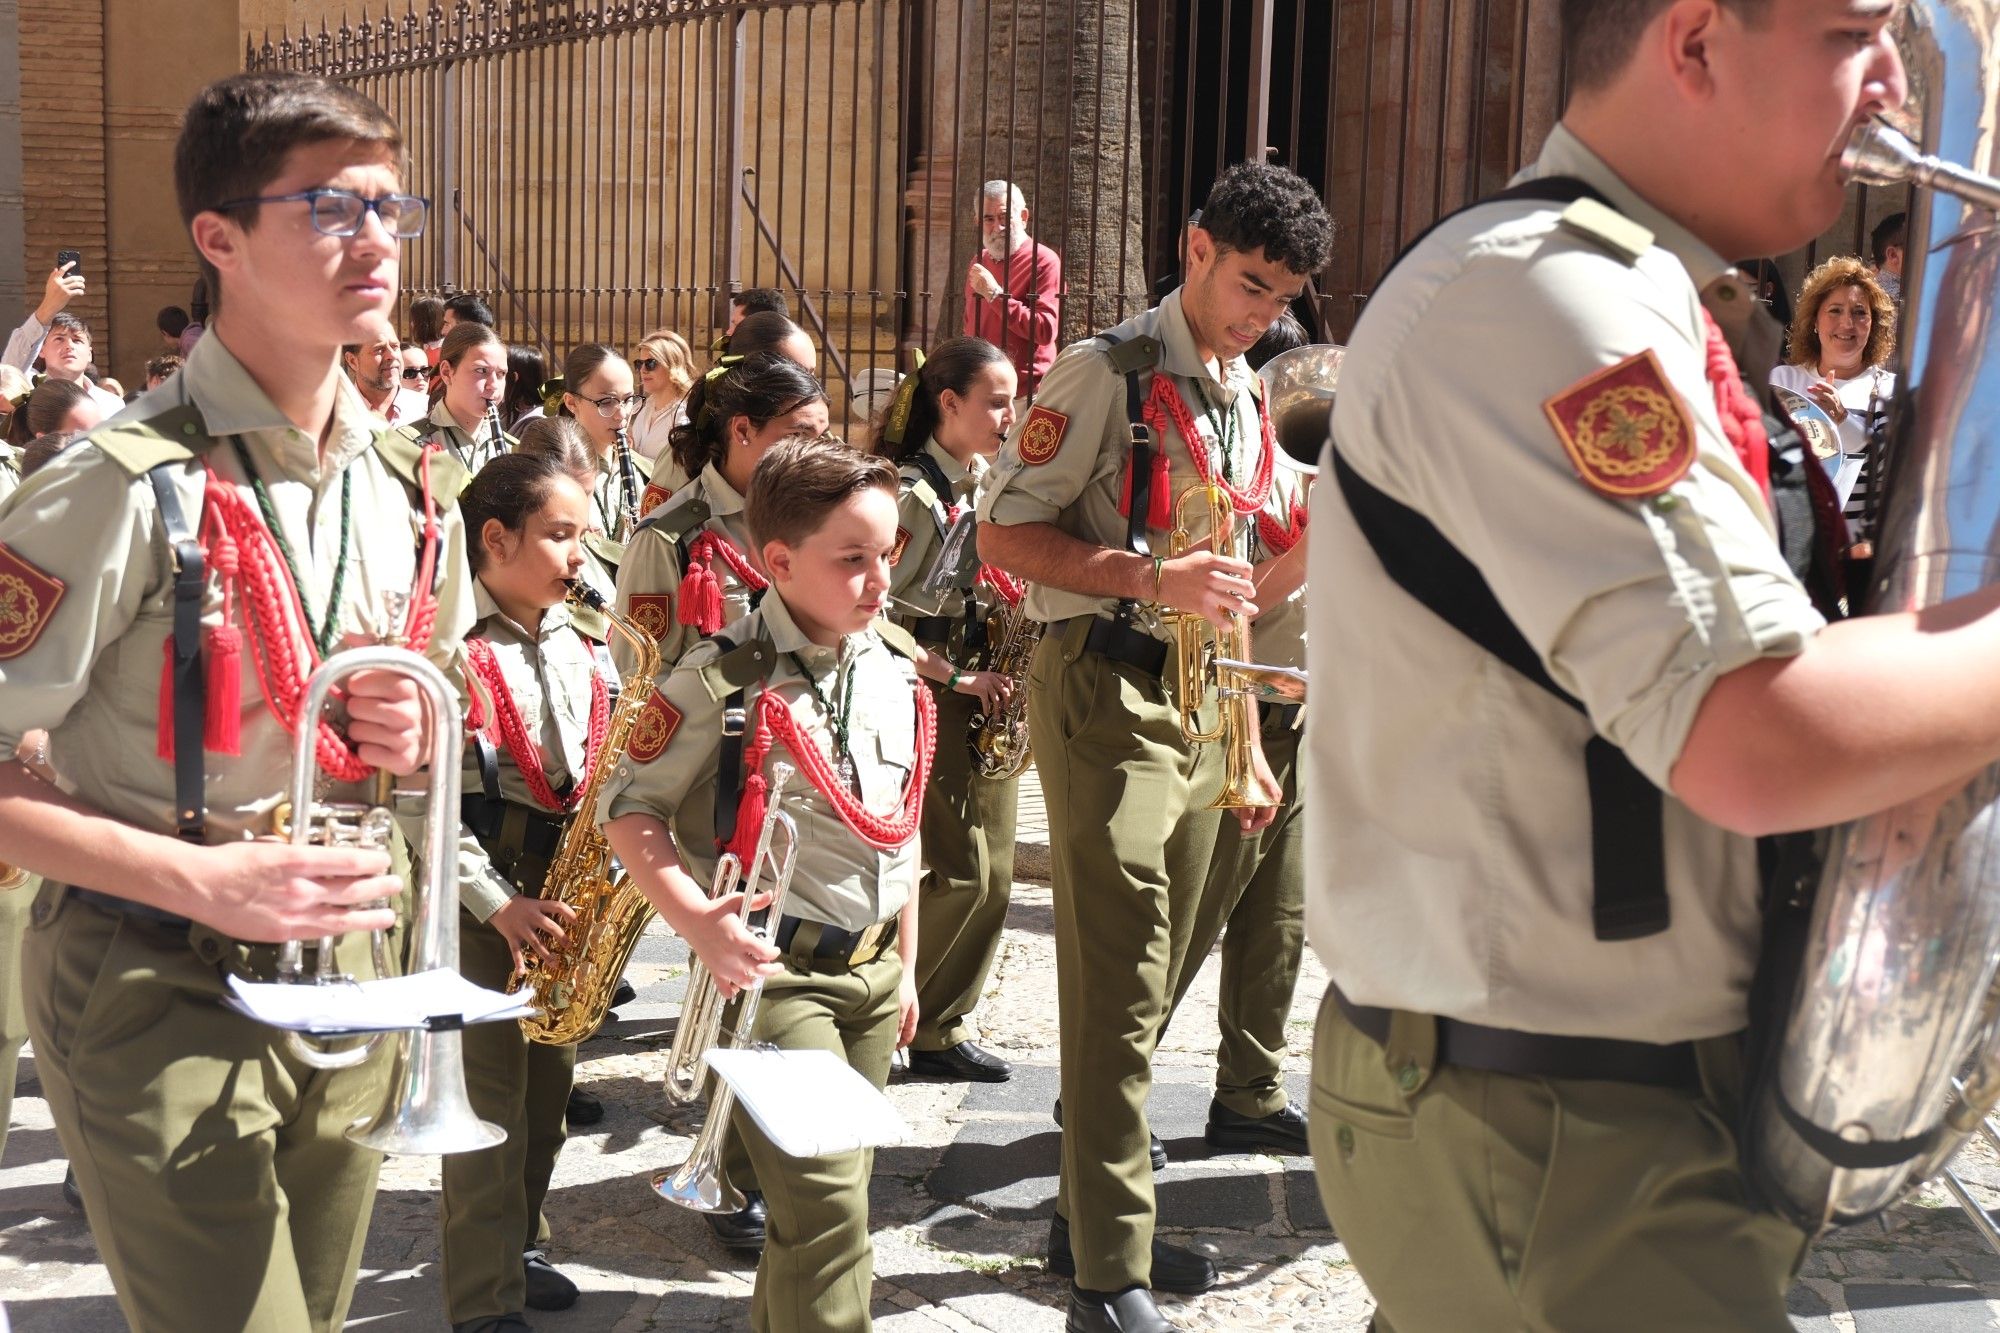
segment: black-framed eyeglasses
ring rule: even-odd
[[[638,357],[632,363],[635,368],[643,372],[652,372],[659,369],[661,364],[657,359],[650,357]]]
[[[428,367],[404,367],[400,372],[400,378],[406,382],[421,381],[429,378],[430,373]]]
[[[291,194],[240,199],[215,206],[217,211],[284,202],[309,202],[313,227],[322,235],[344,238],[358,234],[368,213],[372,211],[380,218],[385,229],[396,239],[409,239],[422,235],[427,219],[429,200],[423,197],[403,194],[391,194],[369,199],[347,189],[316,188]]]
[[[626,397],[610,396],[588,401],[598,412],[601,416],[609,418],[619,414],[621,410],[627,413],[637,412],[645,403],[644,395],[635,394]]]

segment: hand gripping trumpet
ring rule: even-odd
[[[741,891],[743,920],[748,924],[752,902],[768,865],[772,874],[771,901],[765,911],[769,923],[780,919],[794,868],[798,833],[793,819],[780,808],[780,795],[795,771],[786,763],[772,765],[766,813],[748,867],[733,853],[724,853],[717,863],[710,897],[716,899]],[[730,1213],[745,1207],[744,1196],[723,1177],[720,1158],[735,1093],[719,1079],[714,1079],[706,1119],[689,1155],[678,1167],[655,1175],[651,1185],[666,1200],[701,1213]],[[691,963],[683,1008],[669,1055],[666,1086],[670,1100],[683,1104],[692,1101],[703,1085],[702,1058],[718,1044],[725,1003],[714,980],[697,958]],[[730,1045],[741,1050],[749,1048],[763,989],[761,981],[743,991]],[[782,850],[773,848],[774,833],[783,830]],[[750,927],[756,933],[768,937],[768,928]]]
[[[412,905],[415,970],[458,967],[457,846],[460,776],[461,711],[451,685],[432,663],[405,648],[376,645],[347,649],[328,658],[308,679],[294,750],[288,814],[281,812],[281,823],[294,845],[383,846],[389,841],[394,821],[380,794],[374,803],[315,802],[317,720],[336,686],[359,671],[386,670],[413,680],[430,708],[432,735],[421,878]],[[378,1116],[348,1129],[350,1140],[386,1153],[437,1155],[479,1150],[504,1141],[505,1132],[474,1114],[465,1085],[460,1030],[399,1032],[395,1071],[387,1101]],[[303,984],[348,984],[353,979],[338,972],[334,954],[341,936],[319,939],[316,970],[308,975],[302,964],[303,945],[294,939],[280,948],[278,979]],[[287,1035],[292,1053],[311,1068],[346,1068],[368,1059],[388,1033],[377,1032],[352,1050],[326,1051],[295,1032]],[[392,975],[385,931],[371,936],[377,975]]]
[[[1256,702],[1263,697],[1302,703],[1305,696],[1306,672],[1250,662],[1250,628],[1240,612],[1230,612],[1228,630],[1218,632],[1203,616],[1173,609],[1162,614],[1176,634],[1176,700],[1183,736],[1191,745],[1220,741],[1225,745],[1226,775],[1222,790],[1208,809],[1231,809],[1277,805],[1283,794],[1255,774],[1252,749],[1259,724]],[[1209,482],[1187,486],[1176,499],[1175,526],[1169,534],[1169,558],[1183,555],[1197,544],[1189,506],[1206,505],[1213,549],[1224,554],[1234,553],[1236,520],[1232,503],[1219,485]],[[1199,713],[1212,695],[1220,705],[1215,726],[1203,727]]]

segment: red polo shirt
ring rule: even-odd
[[[1028,238],[1003,261],[996,260],[981,246],[972,264],[986,268],[1000,284],[1003,294],[991,300],[980,298],[972,287],[970,269],[966,280],[963,333],[991,341],[1005,352],[1017,371],[1019,396],[1031,395],[1056,356],[1062,286],[1062,263],[1055,251]]]

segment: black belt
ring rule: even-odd
[[[1693,1042],[1664,1045],[1617,1039],[1557,1036],[1497,1028],[1436,1017],[1436,1063],[1526,1077],[1599,1080],[1698,1090],[1701,1082]],[[1356,1005],[1335,986],[1331,993],[1350,1024],[1380,1045],[1386,1045],[1390,1030],[1392,1010]]]
[[[879,932],[878,938],[887,938],[886,922],[857,930],[844,930],[825,923],[810,922],[819,927],[819,935],[813,947],[811,956],[816,959],[850,959],[861,948],[870,932]],[[802,926],[809,924],[805,918],[787,914],[781,918],[772,942],[782,953],[789,953],[793,942]]]
[[[480,794],[462,796],[462,818],[482,842],[496,844],[488,847],[489,854],[504,842],[513,853],[546,857],[554,856],[567,824],[567,816],[550,813],[512,801],[494,801]]]
[[[1267,728],[1275,726],[1280,729],[1292,729],[1296,727],[1304,705],[1296,702],[1279,702],[1268,700],[1259,700],[1258,705],[1261,722]]]
[[[954,629],[959,623],[956,618],[945,616],[927,616],[908,621],[908,628],[913,637],[924,643],[948,644]]]
[[[194,925],[190,919],[113,895],[70,885],[67,892],[70,896],[109,913],[133,918],[181,931],[189,930]]]
[[[1111,660],[1130,665],[1149,675],[1159,677],[1167,663],[1168,644],[1113,617],[1096,616],[1083,644],[1085,650],[1098,653]]]

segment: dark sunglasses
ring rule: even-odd
[[[430,372],[427,367],[404,367],[400,373],[401,380],[407,381],[416,381],[428,379]]]
[[[651,372],[660,368],[661,363],[653,357],[641,357],[635,359],[632,363],[636,369],[646,372]]]

